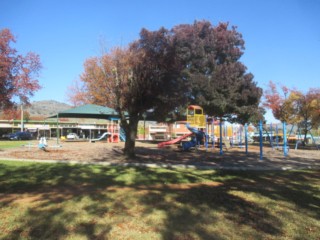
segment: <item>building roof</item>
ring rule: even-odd
[[[59,117],[59,118],[63,117],[68,118],[87,118],[106,119],[119,118],[119,115],[114,109],[107,107],[92,104],[88,104],[86,105],[85,105],[73,108],[60,112],[56,115],[50,117],[50,118],[54,118]]]

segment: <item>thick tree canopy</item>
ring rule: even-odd
[[[16,50],[11,47],[11,43],[15,43],[15,38],[8,29],[4,29],[0,31],[0,108],[8,108],[14,104],[15,99],[19,99],[20,103],[28,103],[30,96],[33,96],[34,92],[40,89],[40,86],[38,82],[38,74],[41,68],[40,58],[37,54],[30,52],[25,55],[27,56],[18,55]]]
[[[253,80],[253,75],[246,72],[246,68],[239,60],[243,53],[244,45],[241,34],[234,27],[229,29],[228,24],[222,23],[215,27],[205,20],[189,25],[179,25],[170,30],[163,28],[156,31],[141,30],[139,39],[132,43],[125,49],[117,48],[102,56],[88,59],[84,65],[85,72],[80,77],[83,84],[73,86],[74,92],[71,96],[72,102],[88,102],[106,105],[114,108],[121,114],[121,125],[125,129],[127,136],[125,148],[125,153],[130,156],[134,155],[135,140],[138,121],[147,110],[152,110],[155,118],[160,121],[165,120],[169,113],[178,114],[178,108],[186,109],[187,104],[195,104],[203,106],[207,114],[245,122],[258,113],[258,106],[262,92]],[[124,116],[125,110],[129,115],[129,121]]]
[[[191,84],[191,91],[189,95],[191,103],[201,105],[207,114],[213,116],[223,117],[230,121],[248,122],[251,118],[259,113],[258,107],[262,93],[262,89],[258,87],[254,81],[252,73],[246,73],[246,67],[239,61],[243,53],[244,47],[244,42],[240,33],[237,32],[235,27],[229,29],[227,23],[220,23],[217,27],[212,26],[210,22],[204,21],[196,22],[192,25],[180,25],[174,28],[175,41],[178,46],[177,51],[178,56],[183,59],[185,68],[183,72],[185,77]]]

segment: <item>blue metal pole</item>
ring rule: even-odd
[[[270,125],[270,141],[272,149],[274,149],[273,142],[273,127],[271,122]]]
[[[214,117],[212,117],[212,138],[213,136],[212,141],[212,149],[216,148],[215,147],[215,141],[214,126]]]
[[[248,153],[248,126],[246,122],[245,127],[245,151],[247,155]]]
[[[279,143],[278,130],[278,125],[276,125],[276,146],[278,150],[279,148]]]
[[[219,122],[220,128],[220,142],[219,140],[220,148],[220,155],[223,155],[223,151],[222,144],[223,139],[221,138],[223,138],[222,135],[222,119],[220,116],[220,124]]]
[[[263,129],[262,120],[260,120],[259,125],[259,130],[260,146],[260,160],[263,160],[263,139],[262,135],[263,133]]]
[[[206,152],[208,149],[208,130],[209,126],[208,121],[208,117],[206,114],[206,125],[205,138],[205,142]]]
[[[287,156],[287,144],[286,129],[286,123],[284,120],[283,125],[283,148],[284,156]]]

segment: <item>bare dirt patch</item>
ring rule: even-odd
[[[290,150],[286,158],[282,151],[268,147],[264,147],[263,152],[263,159],[260,160],[259,146],[250,146],[247,155],[245,149],[236,147],[224,151],[223,155],[220,155],[219,149],[215,148],[200,148],[202,149],[186,152],[181,151],[175,146],[170,146],[166,148],[158,149],[156,143],[136,142],[136,158],[132,159],[128,159],[122,155],[122,150],[125,143],[115,143],[97,142],[93,143],[87,142],[61,142],[61,147],[57,147],[55,141],[49,141],[47,151],[44,151],[37,148],[36,140],[31,146],[23,146],[16,148],[0,150],[0,158],[5,159],[26,159],[68,161],[90,162],[94,163],[103,162],[114,164],[129,163],[146,163],[160,165],[191,165],[197,167],[207,167],[235,169],[279,169],[302,168],[320,168],[320,150]]]

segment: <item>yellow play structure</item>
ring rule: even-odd
[[[200,128],[206,128],[206,118],[204,114],[203,113],[203,108],[199,106],[195,105],[189,105],[187,109],[187,121],[191,127]]]
[[[191,127],[200,128],[207,128],[207,132],[210,136],[211,135],[219,136],[220,132],[220,126],[218,125],[213,128],[209,127],[209,125],[206,120],[206,116],[203,111],[203,108],[197,105],[189,105],[187,109],[187,121]],[[224,136],[231,137],[233,136],[233,130],[231,125],[224,127],[223,134]],[[214,132],[213,134],[211,133]]]

